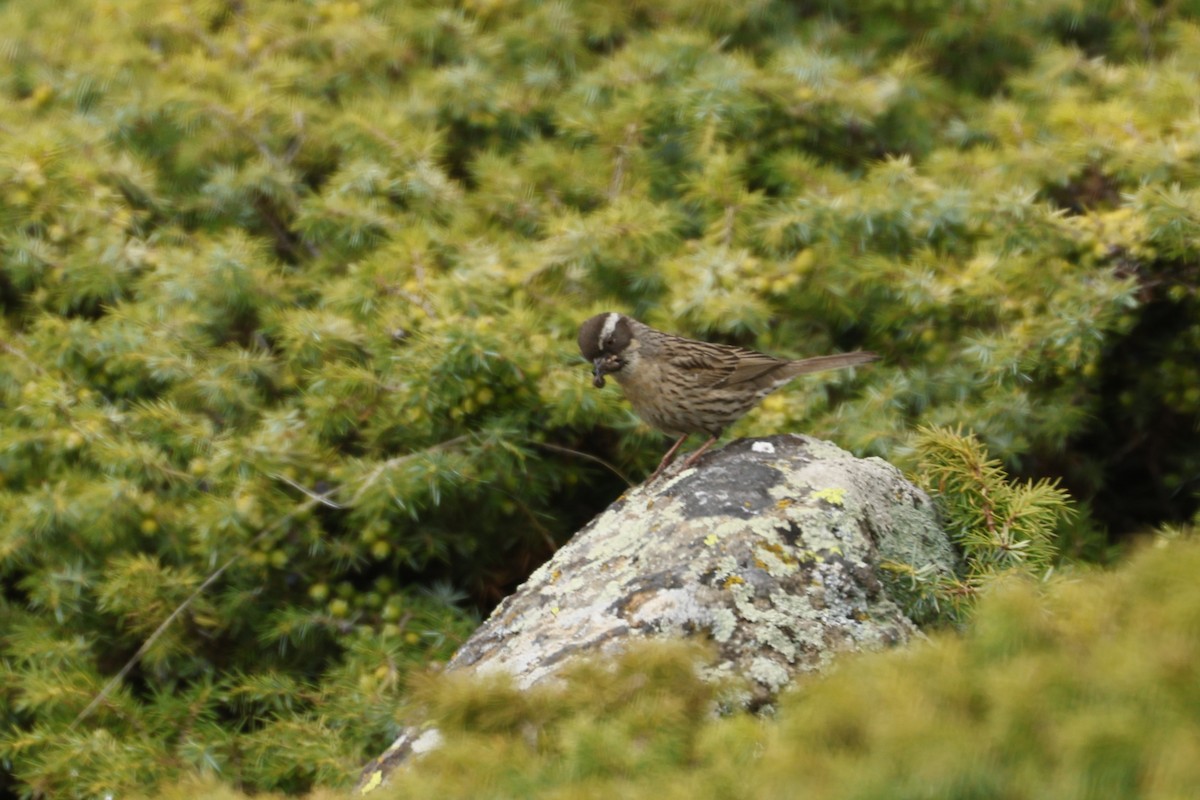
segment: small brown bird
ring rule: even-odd
[[[684,469],[694,464],[727,427],[743,416],[765,396],[800,374],[855,366],[876,360],[877,354],[861,351],[796,360],[782,359],[740,347],[698,341],[662,332],[615,311],[593,316],[581,325],[578,341],[582,355],[593,364],[594,387],[604,387],[606,374],[614,375],[637,414],[652,427],[679,438],[668,451],[649,481],[659,477],[691,433],[706,433],[710,438],[684,462]]]

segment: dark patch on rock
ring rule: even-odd
[[[859,529],[862,534],[875,545],[878,546],[879,542],[879,534],[873,519],[869,516],[865,516],[859,520]]]
[[[745,584],[751,587],[753,591],[753,596],[756,600],[767,599],[778,582],[766,570],[754,567],[743,571],[740,575]]]
[[[739,439],[726,446],[722,451],[731,455],[746,456],[755,459],[768,460],[782,457],[794,462],[804,463],[810,460],[808,443],[805,438],[788,434],[781,434],[772,436],[749,439]],[[763,452],[754,450],[755,446],[764,443],[771,445],[773,452]]]
[[[682,498],[684,505],[683,512],[686,519],[719,516],[731,516],[748,520],[775,503],[769,492],[770,488],[781,482],[784,476],[779,470],[765,465],[736,462],[728,467],[713,467],[687,476],[671,487],[670,495]]]
[[[664,571],[647,574],[644,578],[628,585],[628,589],[623,597],[618,598],[608,610],[626,618],[645,602],[655,597],[663,590],[678,588],[682,585],[681,577],[676,573]]]
[[[796,521],[788,520],[788,524],[783,527],[776,528],[776,531],[787,545],[793,548],[797,547],[797,543],[803,538],[803,529]]]
[[[865,563],[849,560],[837,555],[833,555],[828,558],[829,563],[837,565],[851,581],[854,586],[861,590],[867,598],[873,598],[879,595],[883,588],[873,569]]]

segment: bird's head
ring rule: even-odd
[[[593,385],[599,389],[605,385],[605,374],[619,372],[627,364],[626,353],[633,339],[633,330],[630,318],[617,312],[607,312],[592,317],[583,323],[580,329],[578,342],[582,356],[593,364]]]

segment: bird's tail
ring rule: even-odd
[[[836,354],[802,359],[789,362],[782,371],[790,378],[803,374],[821,371],[845,368],[856,366],[878,360],[878,355],[872,352],[864,351],[855,351],[855,352]]]

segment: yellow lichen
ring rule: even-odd
[[[831,487],[812,492],[812,496],[820,500],[824,500],[832,505],[839,506],[843,505],[846,492],[845,488]]]
[[[383,775],[382,771],[377,769],[370,776],[360,789],[360,795],[365,795],[377,789],[383,783]]]

